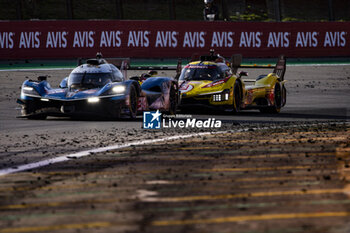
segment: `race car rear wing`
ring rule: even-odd
[[[269,69],[273,68],[273,73],[277,74],[280,78],[283,82],[286,69],[286,58],[284,55],[280,55],[277,62],[275,66],[270,65],[272,64],[264,65],[241,65],[242,59],[242,55],[240,54],[234,54],[231,59],[231,66],[232,72],[236,74],[239,68],[247,68],[266,69],[264,68]]]
[[[176,74],[173,78],[178,79],[180,75],[182,68],[182,61],[180,58],[176,66],[134,66],[130,65],[130,58],[102,58],[102,54],[101,53],[97,53],[96,55],[96,59],[94,59],[78,58],[77,63],[78,67],[79,66],[85,63],[86,63],[94,65],[97,65],[105,63],[109,63],[114,65],[119,68],[121,72],[122,72],[124,77],[127,77],[127,70],[150,70],[148,71],[157,70],[176,70]]]
[[[273,71],[273,73],[275,73],[279,76],[282,81],[284,80],[284,77],[286,69],[286,57],[284,55],[280,55],[277,63]]]
[[[115,65],[118,67],[120,67],[121,72],[123,73],[124,77],[127,77],[127,75],[126,71],[129,70],[150,70],[148,71],[157,70],[175,70],[176,72],[175,76],[173,77],[177,80],[179,77],[181,73],[182,67],[182,61],[183,60],[179,59],[176,66],[134,66],[130,65],[130,60],[131,59],[122,61],[120,66]],[[113,64],[115,63],[109,62]],[[107,61],[109,61],[108,59]]]

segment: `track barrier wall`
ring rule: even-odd
[[[19,59],[59,59],[85,57],[93,57],[99,50],[106,57],[159,58],[166,58],[191,57],[194,53],[202,54],[214,49],[223,56],[229,57],[233,54],[240,53],[245,57],[268,58],[284,54],[288,57],[345,57],[350,56],[350,22],[287,22],[279,23],[273,22],[269,23],[259,22],[221,22],[157,21],[98,20],[97,20],[88,20],[84,21],[0,21],[0,59],[4,60]]]

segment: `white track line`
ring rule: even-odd
[[[13,173],[42,167],[53,164],[67,161],[87,156],[96,153],[104,152],[114,150],[120,149],[132,146],[151,144],[159,142],[171,141],[172,140],[183,139],[192,137],[208,135],[213,134],[219,134],[226,133],[232,131],[220,131],[218,132],[208,132],[196,133],[184,135],[180,135],[168,137],[167,138],[155,139],[140,141],[123,144],[119,144],[110,146],[97,148],[66,155],[61,156],[28,164],[22,165],[16,167],[4,169],[0,170],[0,176],[7,175]]]
[[[106,152],[108,151],[120,149],[132,146],[151,144],[162,142],[170,141],[174,140],[200,136],[220,134],[245,132],[251,130],[277,129],[290,128],[300,127],[307,126],[307,127],[314,126],[334,124],[350,124],[350,122],[328,122],[326,123],[304,124],[297,124],[286,126],[275,126],[249,128],[245,128],[236,130],[232,130],[211,132],[205,132],[180,135],[163,138],[146,140],[121,144],[114,145],[92,149],[71,154],[61,156],[28,164],[21,165],[16,167],[8,168],[0,170],[0,176],[8,175],[9,174],[38,168],[53,164],[67,161],[87,156],[96,153]]]

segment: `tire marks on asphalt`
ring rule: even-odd
[[[315,213],[299,213],[277,214],[267,214],[257,215],[235,216],[216,218],[199,219],[179,220],[157,221],[152,222],[152,226],[166,226],[181,225],[204,224],[211,224],[230,223],[234,222],[253,221],[264,221],[273,220],[296,219],[314,218],[343,217],[350,217],[350,212],[317,212]]]
[[[164,202],[184,202],[203,201],[207,201],[226,200],[230,199],[249,198],[265,197],[284,196],[288,196],[311,195],[334,194],[344,194],[344,189],[322,189],[308,190],[297,190],[281,191],[259,192],[240,193],[236,194],[228,194],[212,195],[190,196],[168,197],[156,197],[153,195],[141,195],[137,197],[143,202],[155,202],[159,203]],[[147,190],[138,190],[143,193]]]

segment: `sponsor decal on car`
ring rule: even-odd
[[[186,84],[182,84],[184,85],[181,85],[180,89],[179,89],[181,93],[185,93],[191,91],[193,89],[193,85]]]
[[[91,89],[89,90],[83,91],[82,93],[88,94],[92,94],[97,92],[97,89]]]
[[[48,90],[45,86],[45,90],[47,94],[52,94],[63,93],[66,91],[63,89],[54,89]]]

